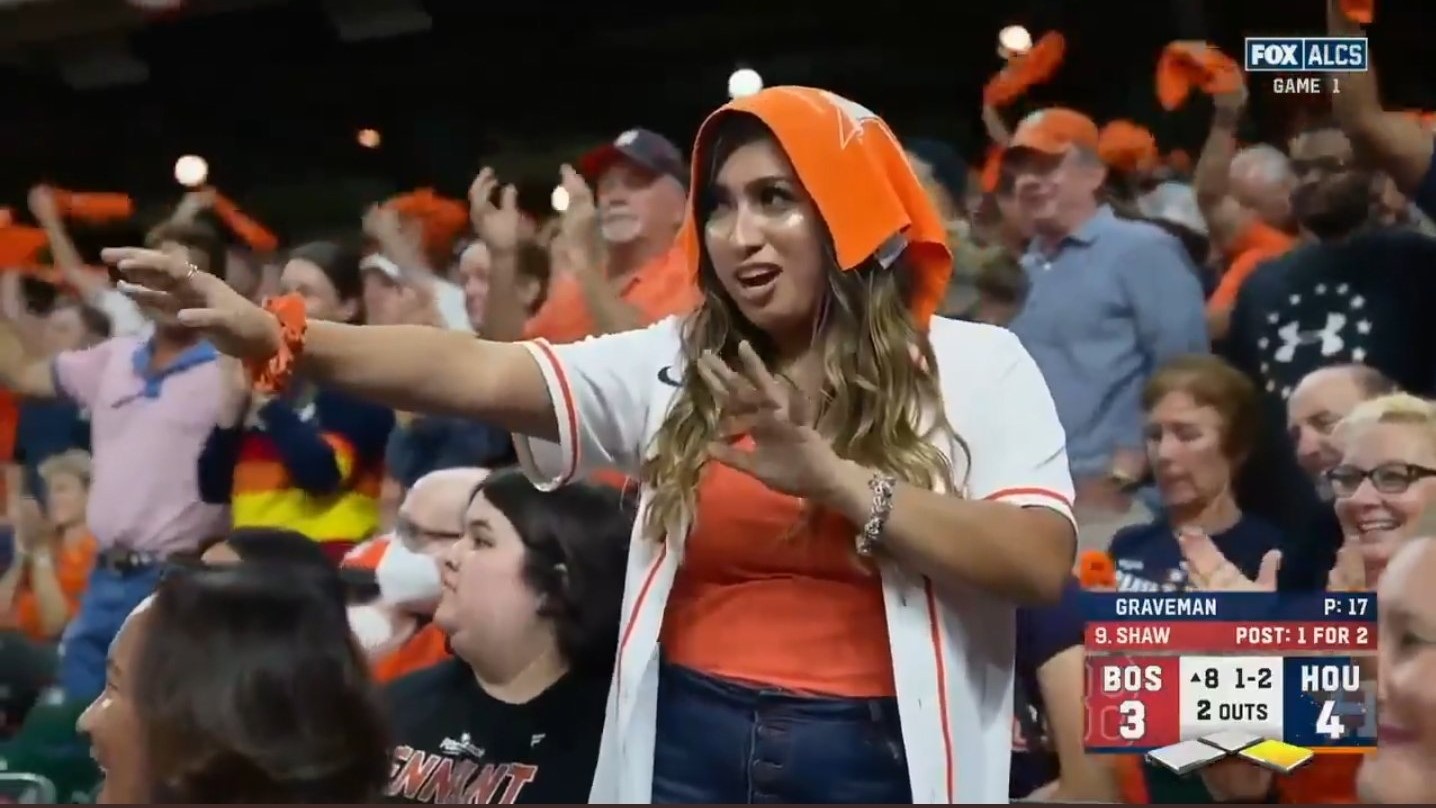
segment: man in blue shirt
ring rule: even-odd
[[[1152,224],[1120,218],[1099,199],[1106,173],[1097,152],[1098,127],[1088,117],[1069,109],[1051,108],[1032,113],[1018,125],[1003,158],[1004,170],[1013,178],[1015,199],[1036,233],[1022,261],[1031,284],[1026,303],[1011,325],[1043,372],[1067,435],[1067,448],[1077,493],[1076,510],[1081,549],[1104,549],[1118,528],[1148,521],[1150,514],[1131,494],[1147,475],[1141,392],[1153,371],[1179,355],[1209,351],[1202,288],[1188,254],[1174,237]]]

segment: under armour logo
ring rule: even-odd
[[[1276,333],[1283,343],[1273,352],[1273,359],[1278,362],[1285,363],[1291,362],[1298,346],[1320,343],[1320,350],[1323,357],[1329,357],[1339,354],[1345,347],[1345,342],[1341,334],[1348,320],[1343,313],[1328,313],[1325,325],[1320,330],[1302,331],[1299,323],[1293,321],[1282,326]]]
[[[631,129],[620,134],[616,139],[614,145],[620,147],[625,147],[630,145],[635,142],[638,137],[638,131]]]

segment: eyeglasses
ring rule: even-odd
[[[426,546],[435,542],[453,542],[463,538],[464,534],[460,531],[443,531],[423,529],[408,520],[401,517],[397,520],[394,530],[394,534],[401,544],[412,551],[420,551]]]
[[[1436,477],[1436,469],[1405,463],[1385,463],[1368,470],[1351,465],[1341,465],[1328,470],[1325,475],[1335,495],[1342,498],[1353,496],[1364,480],[1370,480],[1374,488],[1381,493],[1395,495],[1405,493],[1411,485],[1423,479]]]

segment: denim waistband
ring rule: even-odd
[[[778,687],[737,681],[663,661],[661,668],[661,686],[674,696],[689,695],[698,696],[717,706],[746,711],[760,712],[769,717],[783,716],[815,720],[863,723],[886,723],[898,721],[897,699],[889,697],[843,697],[801,693]]]

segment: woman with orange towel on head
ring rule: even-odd
[[[873,112],[831,93],[807,87],[773,87],[726,104],[703,125],[695,145],[688,217],[680,242],[704,298],[693,314],[572,344],[496,343],[427,327],[367,327],[308,320],[301,301],[284,298],[263,309],[162,253],[130,248],[106,250],[138,301],[174,312],[225,352],[247,359],[261,388],[282,387],[297,367],[322,383],[406,409],[461,414],[515,431],[522,465],[535,482],[554,487],[596,466],[613,466],[641,481],[640,509],[630,548],[618,658],[590,802],[776,802],[994,803],[1008,800],[1015,606],[1056,601],[1071,573],[1075,541],[1065,437],[1041,373],[1016,337],[1004,329],[934,317],[952,271],[945,231],[891,131]]]

